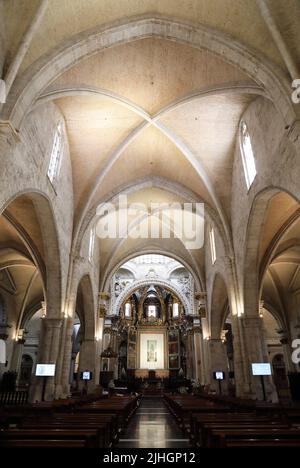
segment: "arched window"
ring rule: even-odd
[[[211,255],[211,259],[213,265],[216,261],[216,249],[215,240],[214,229],[212,228],[210,228],[209,235],[210,247]]]
[[[92,261],[94,252],[95,238],[95,229],[92,229],[90,233],[89,248],[88,257],[90,262]]]
[[[251,142],[251,138],[246,124],[244,121],[241,121],[240,128],[240,136],[241,152],[244,171],[247,187],[249,189],[253,182],[257,173],[255,163],[255,159]]]
[[[131,304],[129,303],[125,303],[125,316],[126,318],[130,318],[131,316]]]
[[[179,305],[178,303],[174,303],[173,306],[173,318],[178,318],[179,314]]]
[[[48,176],[52,184],[58,176],[59,172],[62,152],[62,122],[60,122],[57,126],[54,136],[53,144],[50,159],[48,170]]]

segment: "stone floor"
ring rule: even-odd
[[[185,448],[189,447],[189,440],[185,438],[181,431],[177,426],[172,416],[164,404],[161,397],[149,397],[143,396],[140,406],[131,420],[125,432],[121,437],[117,446],[119,448],[168,448]]]

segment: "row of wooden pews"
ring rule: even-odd
[[[140,396],[113,396],[108,398],[97,398],[92,401],[84,400],[64,400],[47,403],[38,404],[20,408],[6,408],[0,415],[0,447],[72,447],[97,448],[112,447],[117,441],[119,436],[138,407]]]
[[[272,411],[270,405],[260,406],[252,402],[244,404],[238,401],[236,405],[231,401],[224,401],[185,395],[172,396],[165,394],[164,401],[183,431],[190,439],[192,446],[208,448],[239,447],[266,447],[270,446],[287,447],[300,447],[300,411],[296,408],[284,408],[272,405]]]

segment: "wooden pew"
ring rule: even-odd
[[[258,445],[272,445],[272,441],[284,445],[285,443],[294,446],[300,445],[300,429],[292,427],[291,421],[293,418],[293,410],[289,408],[288,416],[284,415],[284,409],[277,405],[248,403],[247,401],[244,406],[241,402],[235,407],[233,402],[227,405],[219,399],[215,400],[211,399],[199,398],[187,395],[164,395],[165,402],[179,424],[190,437],[192,445],[205,447],[242,446],[248,439],[253,446],[255,440]],[[299,414],[299,409],[294,410]]]
[[[9,441],[16,440],[22,441],[27,440],[37,440],[41,441],[54,440],[75,440],[84,441],[84,446],[90,448],[97,448],[101,447],[101,435],[100,438],[98,429],[93,430],[79,429],[50,429],[52,428],[43,429],[39,428],[40,429],[10,429],[0,433],[0,447],[6,447]]]
[[[269,428],[274,427],[288,428],[288,425],[283,423],[279,420],[273,420],[265,416],[256,417],[254,413],[226,413],[220,414],[212,413],[210,414],[193,414],[191,417],[191,435],[190,433],[191,440],[194,445],[201,446],[205,445],[205,442],[207,434],[207,429],[213,425],[221,427],[241,427],[241,428],[255,425],[260,426],[264,425]]]
[[[273,428],[260,428],[258,426],[251,428],[240,428],[212,429],[210,435],[209,442],[207,446],[208,447],[218,448],[232,446],[234,445],[239,447],[244,446],[254,445],[253,442],[261,440],[260,445],[267,442],[274,446],[278,442],[282,442],[284,445],[284,441],[293,442],[293,446],[300,446],[300,430]]]
[[[64,439],[66,440],[49,439],[45,440],[29,439],[7,439],[4,446],[1,448],[35,448],[33,447],[42,448],[87,448],[86,444],[84,440],[70,440]]]
[[[74,446],[95,447],[110,447],[116,442],[121,431],[138,406],[139,397],[115,397],[90,401],[69,401],[58,401],[54,403],[44,403],[40,405],[33,405],[31,414],[27,409],[13,413],[11,411],[7,416],[7,429],[0,433],[0,446],[21,446],[23,440],[24,446],[28,446],[35,441],[33,446],[42,446],[49,444],[55,445],[54,441],[59,441],[59,446],[63,446],[64,441],[74,441]]]

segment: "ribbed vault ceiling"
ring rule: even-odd
[[[256,82],[238,68],[206,50],[158,37],[142,37],[139,39],[110,47],[78,61],[66,71],[57,75],[50,85],[41,91],[37,104],[44,105],[47,100],[55,102],[65,119],[71,156],[74,192],[75,230],[82,221],[88,210],[131,185],[130,201],[150,204],[153,200],[166,203],[191,201],[189,194],[197,201],[202,200],[216,213],[223,227],[230,223],[233,158],[237,140],[238,125],[242,115],[252,101],[263,92]],[[245,45],[278,65],[286,73],[285,66],[254,0],[183,0],[179,2],[171,0],[121,0],[114,2],[107,0],[51,0],[19,70],[19,76],[40,58],[54,53],[55,48],[74,44],[79,33],[108,27],[108,23],[132,21],[137,16],[162,16],[212,27]],[[155,250],[175,254],[200,269],[204,268],[203,252],[188,251],[178,239],[154,240],[127,240],[102,241],[100,251],[101,271],[105,271],[133,252]],[[38,5],[38,0],[11,0],[5,4],[6,44],[7,66],[13,57]],[[291,53],[298,57],[300,53],[300,43],[297,39],[297,25],[300,21],[300,12],[296,0],[287,0],[283,9],[282,2],[271,0],[274,17],[284,31],[284,37]],[[273,235],[285,220],[270,211],[269,230],[264,232],[261,256],[263,256]],[[290,212],[294,211],[293,203],[283,199],[277,201]],[[37,243],[41,236],[31,228]],[[36,220],[24,219],[25,223],[33,225]],[[151,184],[141,188],[140,181]],[[158,178],[166,183],[157,184]],[[42,254],[44,247],[37,245]]]

